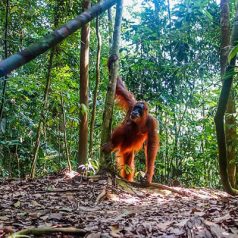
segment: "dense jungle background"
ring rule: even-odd
[[[218,153],[214,121],[215,114],[222,83],[220,62],[221,46],[220,3],[212,0],[180,0],[176,1],[142,0],[140,1],[125,1],[122,25],[120,56],[120,74],[130,91],[139,99],[149,102],[151,114],[158,119],[161,145],[157,160],[154,181],[170,184],[176,183],[188,186],[199,186],[220,187],[217,157]],[[84,142],[89,144],[88,162],[83,165],[89,175],[97,171],[99,164],[101,126],[108,80],[107,62],[110,48],[111,30],[110,14],[104,13],[99,18],[99,31],[102,41],[99,85],[96,104],[94,100],[96,81],[96,60],[98,40],[96,32],[96,20],[90,23],[90,36],[89,83],[88,90],[89,102],[88,107],[79,104],[80,53],[81,35],[79,30],[49,52],[44,54],[8,76],[7,81],[0,80],[0,177],[27,177],[30,173],[31,165],[37,142],[39,140],[39,149],[37,153],[36,176],[43,176],[67,167],[67,158],[70,159],[74,170],[78,169],[78,155],[80,112],[86,113],[89,119],[88,132],[92,131],[93,139]],[[80,0],[5,0],[0,2],[0,36],[0,60],[17,52],[35,42],[50,31],[62,25],[82,12],[82,4]],[[144,171],[144,154],[141,152],[136,155],[137,172]],[[117,107],[114,111],[113,128],[121,121],[124,114]],[[229,2],[230,10],[230,22],[232,26],[236,9],[234,0]],[[234,82],[233,99],[237,100],[237,81]],[[96,107],[95,123],[91,124],[94,103]],[[49,77],[51,82],[47,99],[45,90]],[[236,121],[228,126],[235,128]],[[236,165],[236,156],[231,163]],[[231,147],[235,148],[236,139]],[[112,17],[116,14],[113,9]]]

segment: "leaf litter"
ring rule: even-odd
[[[79,235],[56,232],[53,234],[45,234],[37,237],[87,237],[91,238],[104,237],[161,237],[165,238],[202,237],[217,237],[221,238],[226,237],[233,238],[238,237],[238,199],[218,190],[203,188],[192,189],[178,188],[184,190],[186,194],[192,194],[189,196],[183,196],[169,191],[146,188],[137,188],[125,189],[125,186],[115,185],[106,177],[99,177],[96,179],[82,179],[79,175],[72,179],[61,175],[54,175],[46,178],[31,180],[0,180],[0,237],[8,237],[14,232],[29,228],[55,227],[56,228],[76,228],[86,231],[84,235]]]

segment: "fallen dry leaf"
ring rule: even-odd
[[[17,208],[19,208],[21,206],[21,202],[20,201],[16,201],[18,202],[14,203],[14,207]]]
[[[157,224],[157,228],[162,231],[166,231],[170,225],[171,226],[174,222],[175,221],[170,221],[166,222]]]
[[[229,213],[221,217],[215,218],[212,220],[217,223],[222,222],[222,221],[231,219],[231,217]]]
[[[120,230],[119,224],[112,224],[114,225],[110,226],[111,231],[110,234],[111,236],[117,238],[121,237],[120,233],[121,229]]]

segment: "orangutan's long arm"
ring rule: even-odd
[[[151,183],[154,173],[154,165],[157,153],[159,149],[159,137],[157,131],[157,122],[154,118],[150,116],[148,126],[149,126],[148,131],[148,138],[146,144],[145,150],[146,158],[146,173],[145,178],[148,183]]]
[[[121,108],[122,106],[122,108],[127,111],[129,110],[135,105],[136,101],[136,100],[133,94],[128,91],[123,82],[121,78],[119,76],[117,80],[116,92],[116,96],[117,102]]]

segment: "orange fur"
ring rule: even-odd
[[[117,81],[116,94],[116,98],[118,103],[127,113],[125,118],[123,122],[114,130],[112,134],[111,139],[106,145],[105,143],[103,150],[106,152],[117,151],[117,165],[120,170],[120,175],[130,181],[133,181],[134,174],[135,170],[134,161],[134,153],[140,150],[145,142],[146,170],[145,179],[147,183],[151,183],[154,172],[154,164],[159,147],[159,138],[157,134],[157,123],[156,119],[151,116],[148,112],[148,105],[144,102],[136,101],[134,95],[127,90],[122,81],[119,77]],[[131,119],[131,115],[133,108],[139,104],[143,106],[143,113],[138,119],[134,120]],[[127,173],[126,166],[129,166],[131,169],[130,173]]]
[[[136,101],[136,100],[133,94],[126,90],[126,87],[125,87],[123,82],[121,78],[119,76],[117,80],[116,93],[116,97],[118,105],[122,107],[122,109],[126,110],[127,111],[135,105]]]

